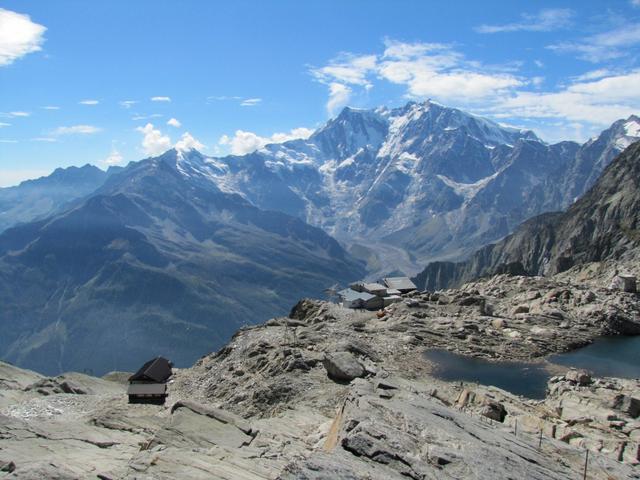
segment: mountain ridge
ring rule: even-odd
[[[172,150],[161,157],[135,163],[110,178],[96,193],[46,220],[12,228],[0,235],[0,298],[4,307],[0,315],[0,325],[11,331],[0,340],[1,357],[50,374],[69,369],[102,371],[125,368],[150,356],[166,353],[178,364],[187,364],[230,337],[238,328],[284,312],[301,296],[318,296],[334,283],[353,281],[365,274],[362,266],[351,259],[338,243],[324,232],[284,213],[260,210],[237,195],[227,194],[196,178],[186,177],[175,169],[180,153]]]
[[[534,217],[526,221],[513,233],[500,242],[486,246],[479,250],[465,262],[436,262],[427,266],[415,279],[422,288],[433,290],[455,286],[485,276],[505,272],[530,275],[551,275],[565,271],[575,265],[612,259],[618,259],[624,255],[631,255],[638,247],[640,220],[640,201],[638,179],[640,175],[640,142],[631,145],[605,168],[601,176],[593,186],[565,212],[549,213]]]

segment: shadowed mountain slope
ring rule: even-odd
[[[576,265],[588,262],[617,259],[636,250],[640,242],[640,141],[630,146],[609,165],[593,187],[564,213],[543,214],[524,222],[514,233],[498,243],[489,245],[479,250],[465,262],[433,262],[415,278],[419,287],[431,290],[456,286],[479,277],[506,272],[533,275],[550,275],[564,271]]]

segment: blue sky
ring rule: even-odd
[[[90,163],[103,167],[140,159],[175,145],[196,146],[211,155],[248,152],[268,142],[307,135],[346,105],[360,107],[399,106],[411,99],[431,99],[490,117],[507,124],[531,128],[548,141],[588,138],[616,119],[640,112],[640,0],[560,2],[474,1],[464,2],[351,0],[347,1],[242,1],[151,0],[96,2],[60,0],[56,1],[0,1],[0,187],[51,172],[56,167]]]

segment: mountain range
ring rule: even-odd
[[[0,325],[4,333],[0,338],[2,357],[14,363],[51,373],[73,369],[99,372],[131,366],[159,354],[167,355],[178,365],[184,365],[228,339],[240,327],[286,311],[302,296],[321,296],[324,288],[357,279],[365,273],[361,264],[351,259],[338,243],[321,230],[283,213],[258,209],[239,196],[222,192],[195,172],[210,160],[191,151],[188,162],[183,152],[171,150],[161,156],[135,163],[110,177],[97,191],[46,219],[9,228],[0,237]]]
[[[193,150],[170,150],[164,154],[104,172],[92,166],[59,170],[49,176],[0,191],[0,291],[0,326],[6,334],[0,338],[0,358],[47,373],[89,369],[98,372],[127,368],[159,353],[170,357],[178,364],[188,364],[202,354],[223,344],[240,326],[282,314],[302,296],[319,297],[328,286],[391,272],[416,273],[432,260],[464,259],[480,247],[505,237],[523,221],[541,213],[566,209],[592,185],[615,156],[640,137],[640,119],[634,116],[619,121],[587,143],[563,142],[549,145],[530,131],[513,128],[429,101],[391,109],[362,110],[347,108],[307,138],[269,145],[248,155],[214,158]]]
[[[75,199],[91,193],[101,186],[110,175],[122,168],[111,166],[107,172],[88,164],[82,167],[57,168],[51,175],[36,179],[25,181],[15,187],[0,188],[0,232],[16,224],[30,222],[50,215],[62,206]]]
[[[586,263],[637,257],[640,239],[640,142],[630,146],[609,165],[591,189],[565,211],[539,215],[523,223],[515,232],[499,242],[485,246],[464,262],[432,262],[414,279],[421,288],[432,290],[457,286],[480,277],[493,275],[497,273],[513,273],[523,275],[551,275],[563,272],[574,266]]]

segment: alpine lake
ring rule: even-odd
[[[444,350],[437,349],[427,350],[423,355],[433,366],[432,375],[442,380],[470,382],[494,386],[518,395],[534,399],[544,399],[547,383],[553,373],[564,367],[585,369],[595,376],[602,377],[640,378],[640,336],[611,336],[598,338],[591,344],[576,350],[550,356],[539,362],[490,361],[461,355]]]

